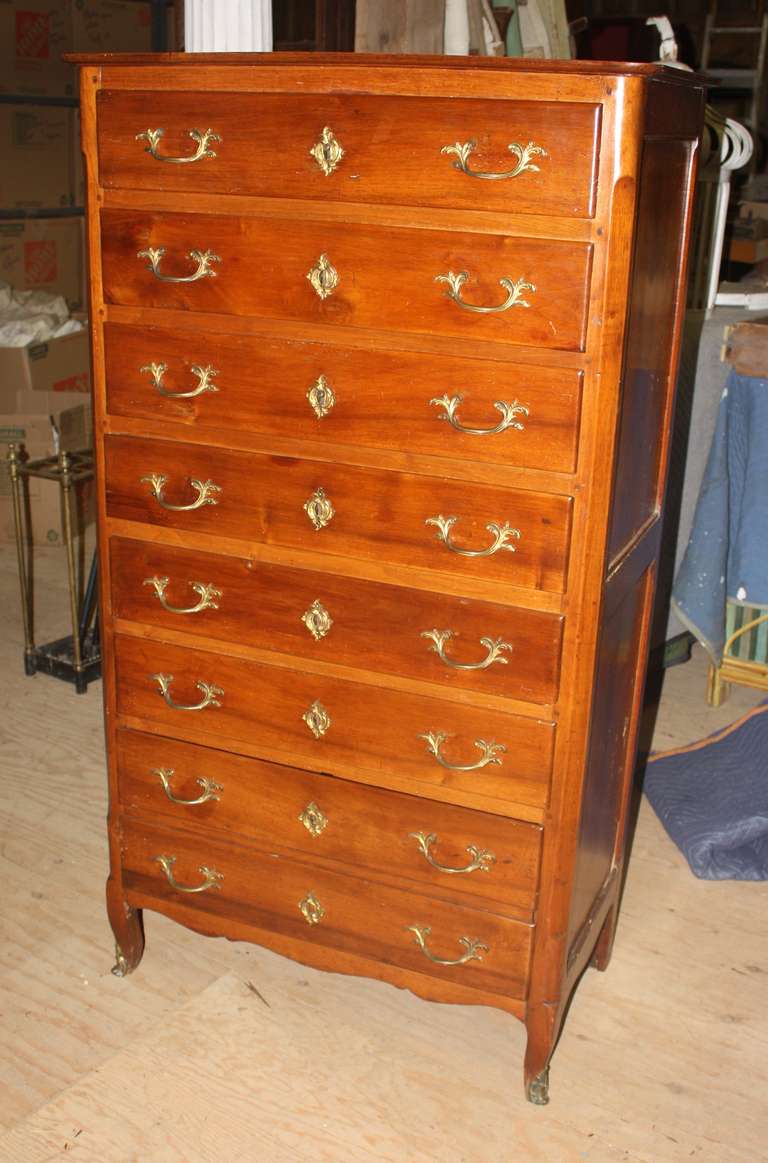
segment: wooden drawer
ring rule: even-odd
[[[101,214],[104,292],[106,303],[145,307],[159,307],[391,331],[399,331],[580,351],[584,344],[592,250],[590,244],[488,234],[374,226],[318,220],[141,212],[111,209]],[[310,276],[325,255],[339,282],[324,298],[314,289]],[[477,313],[451,298],[449,285],[436,279],[467,272],[467,283],[457,292],[463,304],[493,308],[493,313]],[[218,256],[207,267],[191,252]],[[157,266],[154,274],[147,253],[152,247]]]
[[[563,589],[570,521],[570,497],[476,485],[457,481],[278,456],[261,455],[190,444],[117,436],[105,439],[107,508],[110,516],[162,526],[375,561],[417,566],[461,575],[503,580],[510,584],[557,592]],[[437,518],[457,518],[448,526]],[[462,556],[461,549],[483,556]],[[163,506],[186,506],[180,511]]]
[[[136,732],[118,731],[117,760],[121,807],[127,812],[157,819],[163,826],[179,824],[241,834],[269,851],[287,849],[322,864],[344,863],[357,875],[412,880],[414,889],[435,897],[459,900],[523,919],[530,919],[535,908],[542,829],[530,824],[280,766]]]
[[[249,846],[228,842],[220,837],[126,819],[122,824],[123,880],[129,899],[151,907],[151,898],[197,908],[202,915],[215,914],[269,931],[323,945],[487,991],[525,996],[533,926],[476,910],[293,859],[275,849],[267,855]],[[435,956],[449,960],[468,959],[463,964],[437,965],[418,944],[413,926],[420,928],[427,949]],[[467,959],[471,951],[483,958]]]
[[[371,782],[388,775],[438,799],[443,788],[538,806],[546,803],[552,760],[554,727],[551,723],[329,677],[126,636],[116,636],[117,709],[134,727],[153,726],[159,733],[236,751],[241,744],[260,757]]]
[[[507,365],[501,362],[403,352],[359,350],[326,344],[268,340],[258,337],[109,324],[104,328],[108,411],[115,415],[176,422],[196,427],[225,428],[274,436],[386,449],[405,450],[442,457],[569,472],[575,468],[582,375],[577,370]]]
[[[416,205],[586,217],[593,213],[601,107],[591,104],[314,94],[132,93],[104,90],[97,95],[100,181],[104,186],[180,191],[199,191],[332,201]],[[326,126],[345,153],[328,175],[310,152],[319,144]],[[468,170],[515,175],[493,181],[478,179],[461,170],[457,153],[443,153],[443,148],[474,141],[464,164]],[[214,152],[187,164],[166,164],[158,158],[191,156],[205,150]],[[209,126],[220,140],[194,141],[189,134],[193,129],[202,134]],[[157,145],[136,136],[149,128],[163,130]],[[321,153],[333,164],[333,139]],[[543,153],[524,149],[531,143]]]
[[[338,574],[297,569],[114,537],[110,543],[113,615],[118,618],[304,658],[430,681],[444,687],[469,689],[542,703],[556,699],[562,629],[561,616],[344,577]]]

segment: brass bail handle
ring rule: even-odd
[[[192,129],[188,131],[188,136],[192,139],[196,146],[194,153],[183,156],[164,155],[160,153],[160,144],[165,132],[163,128],[148,129],[136,135],[136,141],[147,141],[144,151],[157,161],[174,164],[190,164],[205,159],[212,159],[217,156],[216,151],[210,148],[211,143],[221,143],[222,137],[209,128],[203,131]]]
[[[477,143],[474,139],[463,143],[458,142],[442,147],[440,155],[455,156],[456,160],[452,163],[453,168],[470,177],[483,180],[506,180],[514,178],[525,172],[537,172],[541,169],[533,160],[536,156],[543,159],[548,157],[547,151],[530,140],[527,144],[516,142],[508,144],[507,148],[515,160],[513,168],[503,171],[492,171],[472,170],[470,163],[470,156],[476,148]]]

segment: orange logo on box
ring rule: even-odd
[[[89,378],[87,373],[81,373],[53,383],[52,388],[53,392],[76,392],[87,393],[89,390]]]
[[[24,257],[25,279],[28,286],[37,286],[53,283],[58,277],[57,254],[56,242],[52,240],[33,240],[24,242]]]
[[[27,11],[17,10],[15,14],[16,34],[16,59],[50,59],[50,14]]]

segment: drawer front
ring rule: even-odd
[[[273,436],[416,452],[447,458],[571,471],[575,468],[582,375],[576,370],[515,366],[495,361],[388,351],[357,350],[326,344],[266,340],[260,338],[109,324],[104,329],[108,410],[116,415],[181,423],[197,427],[222,427]]]
[[[107,508],[112,517],[367,560],[396,563],[509,582],[516,585],[558,592],[563,589],[570,521],[570,498],[526,491],[502,489],[449,480],[201,446],[128,437],[110,437],[105,440]]]
[[[120,635],[116,644],[117,708],[120,715],[152,724],[165,735],[236,750],[239,742],[256,751],[259,757],[361,779],[389,773],[413,782],[415,790],[446,788],[541,806],[546,800],[552,761],[554,726],[550,723],[333,678]]]
[[[601,107],[591,104],[331,95],[123,92],[104,90],[97,95],[100,180],[103,186],[186,192],[197,191],[331,201],[438,207],[587,217],[593,215]]]
[[[195,907],[203,914],[216,914],[261,928],[476,988],[524,997],[530,954],[532,926],[437,899],[295,860],[275,850],[266,855],[249,846],[232,844],[202,832],[195,834],[126,819],[122,827],[123,882],[130,898],[132,894]],[[437,964],[436,956],[452,964]]]
[[[102,212],[104,297],[109,304],[169,308],[381,330],[409,332],[566,350],[583,349],[592,253],[590,244],[505,236],[290,219],[140,212],[110,209]]]
[[[285,567],[113,537],[110,544],[113,614],[119,618],[306,658],[429,681],[445,687],[469,689],[544,703],[556,699],[563,620],[557,615],[347,578],[341,575]]]
[[[542,830],[530,824],[259,761],[136,732],[118,731],[117,761],[121,804],[125,811],[162,821],[164,826],[185,825],[244,835],[268,850],[285,849],[318,862],[342,862],[359,876],[377,875],[413,881],[413,889],[432,896],[460,900],[529,920],[534,910]]]

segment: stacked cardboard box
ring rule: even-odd
[[[73,68],[61,61],[61,54],[70,48],[71,40],[69,4],[54,0],[0,0],[0,92],[26,96],[75,96]]]
[[[69,335],[24,347],[0,347],[0,412],[31,411],[48,413],[89,398],[90,380],[88,330],[84,328]]]
[[[82,219],[71,218],[36,218],[0,220],[0,282],[8,283],[16,290],[39,290],[63,295],[71,311],[83,306],[84,255]]]
[[[151,52],[152,43],[152,6],[149,0],[0,0],[0,93],[33,100],[0,105],[0,210],[25,214],[83,205],[84,191],[76,107],[77,70],[60,59],[64,52]],[[90,373],[87,331],[23,348],[0,348],[0,541],[14,536],[8,477],[2,463],[9,442],[23,443],[30,458],[52,455],[58,447],[76,450],[91,445]],[[80,218],[27,217],[0,222],[0,280],[19,290],[44,290],[64,295],[71,309],[83,304],[83,232]],[[60,538],[58,486],[32,478],[29,482],[33,538],[36,543],[57,544]],[[35,98],[70,99],[58,105],[33,102]],[[90,502],[83,515],[87,521],[93,515]]]
[[[77,81],[74,67],[61,61],[63,52],[149,52],[152,46],[152,23],[151,4],[146,0],[0,0],[0,92],[26,96],[77,97]]]
[[[152,5],[144,0],[72,0],[69,4],[69,33],[72,52],[149,52],[152,48]]]
[[[60,59],[63,52],[149,52],[152,46],[152,5],[146,0],[0,0],[0,93],[27,98],[78,98],[76,68]],[[84,195],[77,110],[73,107],[29,103],[0,106],[0,209],[26,211],[83,205]]]
[[[73,176],[72,172],[74,123],[73,109],[33,104],[6,104],[0,106],[0,205],[3,210],[31,210],[65,208],[73,204]]]

